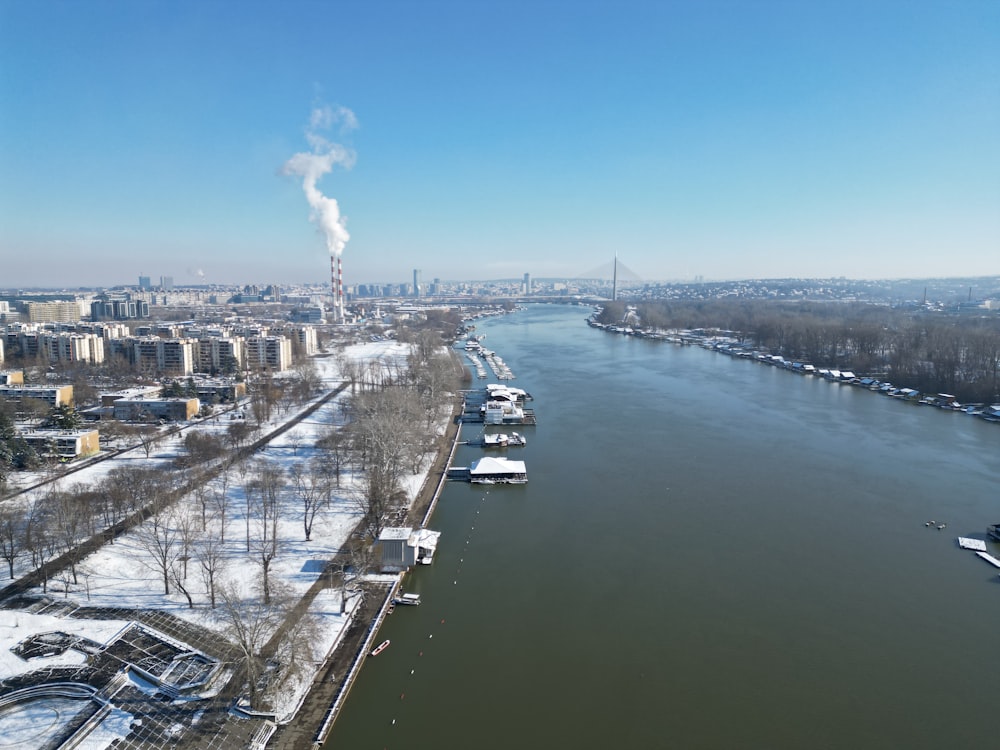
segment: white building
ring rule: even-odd
[[[381,571],[385,572],[405,570],[414,565],[431,563],[441,533],[420,528],[414,529],[406,527],[391,527],[383,529],[377,541],[378,557]]]
[[[74,333],[63,332],[59,333],[43,333],[38,336],[38,346],[50,362],[60,361],[85,362],[96,364],[102,363],[105,358],[104,339],[92,333]]]
[[[524,461],[518,461],[500,457],[484,457],[472,462],[469,471],[469,478],[472,483],[481,483],[485,484],[496,483],[522,484],[527,482],[526,466]]]

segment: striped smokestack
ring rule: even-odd
[[[344,304],[343,276],[342,271],[342,263],[341,256],[337,255],[337,296],[336,300],[337,308],[337,321],[343,323],[345,319]]]
[[[337,260],[335,256],[331,255],[330,258],[330,291],[333,295],[333,317],[337,318]]]

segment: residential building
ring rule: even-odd
[[[38,345],[40,350],[49,362],[61,361],[84,362],[98,364],[104,362],[104,340],[94,334],[63,333],[43,333],[38,336]]]
[[[234,372],[242,369],[244,342],[243,337],[228,337],[206,336],[198,339],[198,354],[197,371],[205,373],[221,373]]]
[[[95,454],[99,452],[99,434],[97,429],[86,429],[82,430],[31,430],[19,431],[17,435],[34,448],[39,455],[67,459],[71,459]]]
[[[0,399],[16,402],[21,402],[26,399],[33,399],[46,402],[49,406],[54,407],[66,404],[73,405],[73,385],[55,386],[15,385],[0,385]]]
[[[246,339],[246,367],[253,369],[269,369],[273,371],[284,371],[290,367],[292,361],[291,342],[286,336],[251,336]]]
[[[312,326],[305,325],[296,327],[290,331],[291,335],[297,344],[301,353],[307,356],[313,356],[318,350],[318,341],[316,329]]]
[[[156,337],[142,337],[144,338],[127,339],[126,350],[129,356],[129,360],[141,370],[152,373],[179,376],[191,375],[194,371],[196,341],[189,339],[163,339]]]
[[[153,398],[138,397],[121,399],[114,401],[114,418],[121,421],[148,421],[152,419],[160,419],[168,421],[186,421],[197,415],[200,410],[200,402],[198,398],[177,397],[173,398]]]
[[[26,302],[25,306],[29,322],[70,322],[79,321],[81,316],[80,304],[75,301],[52,301],[50,302]]]

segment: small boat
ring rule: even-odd
[[[390,645],[391,641],[387,639],[380,644],[374,649],[371,651],[370,656],[376,656],[386,649]]]
[[[987,533],[994,541],[1000,542],[1000,523],[991,525],[987,529]]]

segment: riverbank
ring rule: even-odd
[[[371,635],[382,622],[393,584],[370,584],[366,588],[362,607],[341,639],[317,671],[310,689],[292,722],[280,727],[267,746],[280,750],[308,750],[321,747],[357,674],[364,662],[363,650]],[[443,486],[449,461],[459,437],[462,399],[457,394],[444,434],[439,440],[436,454],[430,469],[407,514],[407,522],[416,527],[425,523]]]

